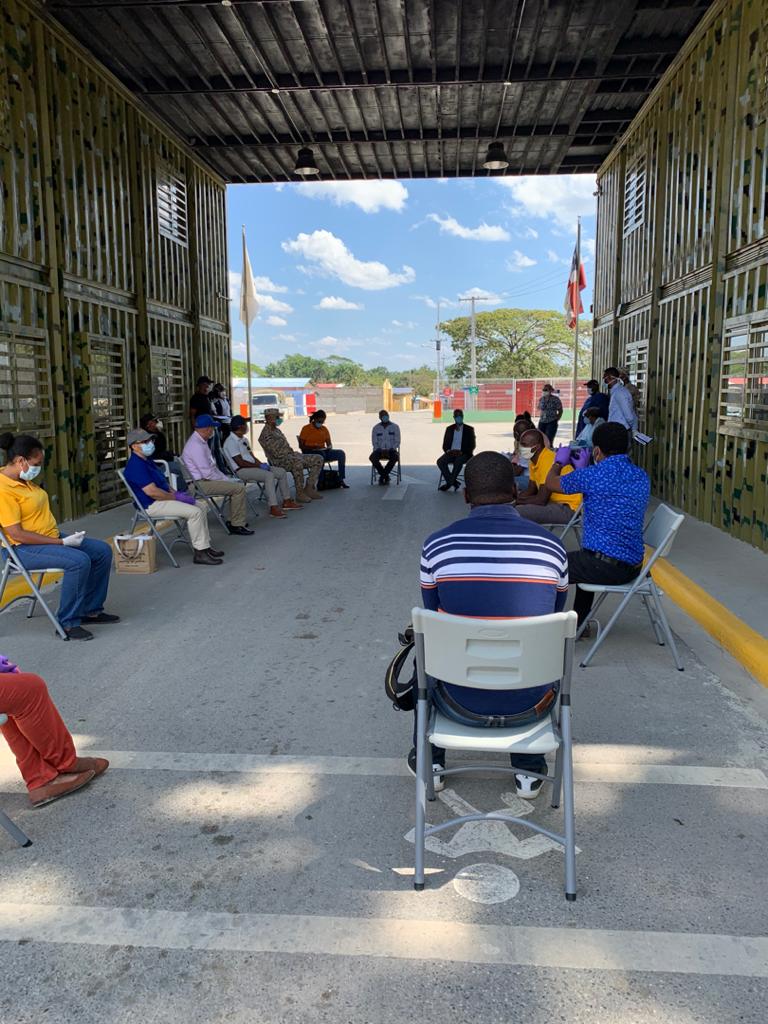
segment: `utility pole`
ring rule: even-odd
[[[575,438],[578,410],[576,397],[578,382],[579,338],[579,315],[578,310],[580,303],[578,297],[574,311],[575,320],[572,389],[572,415],[571,436]],[[576,264],[577,284],[580,274],[581,258],[580,254],[581,240],[581,221],[579,216],[577,222],[576,255]]]
[[[437,316],[435,344],[436,360],[436,372],[435,395],[435,400],[440,399],[441,373],[441,348],[440,325],[440,305],[438,302],[437,307]]]
[[[471,407],[475,409],[477,390],[476,342],[476,301],[490,301],[490,297],[486,296],[473,296],[460,299],[460,301],[467,301],[471,303],[470,322],[470,385],[472,389],[469,394]]]

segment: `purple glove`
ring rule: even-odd
[[[571,462],[571,450],[569,446],[559,446],[555,455],[554,462],[562,467],[568,466]]]
[[[571,463],[574,469],[583,469],[589,466],[591,458],[591,451],[587,448],[583,448],[572,454],[571,459]]]
[[[176,491],[174,495],[174,499],[185,503],[191,505],[196,505],[195,499],[192,495],[187,492],[183,491]]]
[[[18,673],[19,671],[18,666],[11,662],[6,656],[0,655],[0,673]]]

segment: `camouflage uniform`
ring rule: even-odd
[[[304,469],[309,471],[306,487],[307,492],[316,493],[316,486],[324,461],[322,455],[304,455],[292,449],[282,431],[277,427],[266,424],[259,437],[259,443],[265,453],[270,464],[284,469],[292,474],[295,482],[297,499],[305,495]]]

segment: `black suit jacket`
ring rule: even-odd
[[[463,429],[461,443],[461,450],[463,455],[468,458],[472,456],[476,446],[476,440],[474,428],[465,423]],[[447,452],[453,448],[453,437],[454,425],[449,425],[445,432],[443,442],[443,452]]]

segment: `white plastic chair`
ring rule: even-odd
[[[579,637],[589,623],[594,622],[597,628],[596,640],[580,663],[580,667],[587,667],[632,598],[640,597],[648,614],[657,642],[661,646],[668,645],[679,672],[684,669],[662,602],[663,593],[652,578],[651,571],[658,559],[668,554],[684,518],[683,514],[677,513],[662,503],[657,507],[644,531],[644,544],[653,549],[653,553],[635,580],[623,585],[611,585],[578,583],[579,588],[599,595],[587,619],[579,630]],[[602,627],[594,615],[609,594],[624,595],[621,601],[606,625]]]
[[[126,478],[123,469],[118,469],[118,475],[130,495],[134,507],[132,520],[129,530],[130,534],[134,532],[136,526],[140,521],[145,523],[151,535],[156,539],[167,555],[173,567],[180,568],[179,564],[172,552],[173,546],[177,543],[185,543],[191,547],[191,542],[186,533],[186,519],[166,514],[158,515],[152,515],[143,507],[134,490]],[[178,535],[171,540],[168,545],[158,529],[157,524],[165,521],[173,523],[177,529]]]
[[[45,574],[52,573],[62,575],[64,570],[60,567],[53,567],[45,569],[26,570],[4,531],[0,527],[0,559],[3,563],[3,569],[0,578],[0,612],[5,611],[18,601],[27,600],[31,602],[26,618],[32,617],[39,602],[60,637],[66,641],[68,635],[48,605],[41,591]],[[9,580],[14,577],[22,577],[32,593],[21,594],[11,600],[3,608],[2,601]]]
[[[499,820],[527,827],[563,846],[565,855],[565,894],[568,901],[576,900],[575,838],[570,695],[573,644],[577,626],[576,612],[562,612],[544,616],[502,621],[461,617],[413,608],[412,617],[415,636],[418,686],[417,692],[415,872],[414,887],[418,892],[424,888],[425,838],[468,821]],[[542,754],[557,753],[554,775],[546,776],[525,772],[553,785],[551,807],[558,807],[562,790],[564,806],[564,835],[557,834],[536,823],[501,812],[469,814],[432,827],[426,825],[426,800],[434,800],[434,778],[431,761],[430,743],[448,749],[509,755],[513,753]],[[513,691],[560,682],[558,697],[549,715],[534,724],[502,729],[467,726],[451,720],[432,706],[428,695],[428,678],[485,691]],[[477,770],[489,771],[487,763],[441,769],[441,777]],[[510,764],[490,767],[493,772],[515,773]]]
[[[32,845],[32,841],[10,818],[6,813],[0,810],[0,825],[21,847],[28,847]],[[7,715],[0,712],[0,725],[7,723]]]

